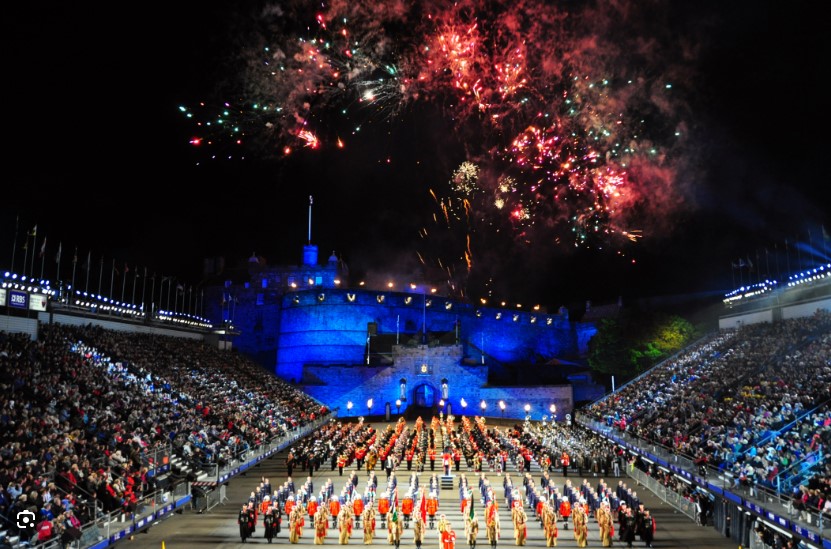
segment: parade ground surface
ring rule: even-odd
[[[146,531],[121,541],[115,546],[134,549],[236,548],[269,543],[264,537],[261,517],[254,535],[243,544],[240,539],[237,517],[242,504],[259,485],[263,477],[268,478],[273,488],[279,487],[287,478],[286,449],[231,480],[226,489],[227,501],[201,514],[186,507],[181,514],[173,513]],[[717,548],[736,549],[736,543],[720,535],[713,527],[702,527],[660,500],[633,479],[624,476],[624,483],[636,489],[642,501],[656,519],[656,529],[653,547],[692,549]],[[445,514],[457,534],[456,549],[469,549],[464,537],[464,523],[459,503],[458,480],[460,474],[465,474],[473,491],[474,501],[478,501],[478,473],[468,472],[463,465],[460,472],[453,471],[453,488],[440,491],[438,514]],[[515,547],[510,514],[502,497],[502,482],[500,474],[485,472],[499,499],[501,535],[498,547]],[[337,494],[356,467],[354,463],[341,476],[327,464],[313,474],[315,491],[331,478]],[[546,547],[542,526],[529,514],[527,547]],[[571,530],[564,530],[560,521],[557,547],[578,547]],[[439,532],[434,528],[426,531],[423,547],[427,549],[440,549]],[[588,547],[601,547],[596,520],[589,518]],[[389,547],[385,529],[378,519],[373,545]],[[302,537],[297,545],[313,545],[313,528],[307,518]],[[284,517],[281,532],[272,544],[288,544],[288,520]],[[305,482],[309,472],[295,466],[292,479],[298,487]],[[410,473],[402,463],[396,473],[400,488],[408,483]],[[415,547],[411,527],[403,532],[401,547]],[[330,527],[324,545],[339,545],[337,529]],[[349,545],[363,545],[363,530],[355,527]],[[386,485],[386,473],[379,465],[375,470],[380,492]],[[483,528],[479,529],[477,549],[490,548]],[[592,486],[597,485],[598,477],[570,475],[573,485],[587,478]],[[509,463],[508,472],[521,490],[521,473]],[[432,473],[428,466],[419,476],[419,486],[427,486]],[[560,488],[566,481],[559,470],[552,470],[551,477]],[[359,472],[358,490],[362,493],[366,483],[367,474],[365,469]],[[541,473],[535,466],[531,474],[538,484]],[[616,532],[613,547],[626,547],[626,542],[618,541]],[[619,479],[605,476],[606,483],[615,486]],[[646,543],[636,538],[632,547],[644,547]],[[387,423],[371,423],[379,430],[385,429]],[[441,468],[437,462],[435,474],[442,476]],[[477,506],[477,516],[483,517],[481,506]]]

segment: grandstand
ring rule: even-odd
[[[375,433],[356,423],[336,427],[337,412],[245,357],[219,348],[202,326],[149,326],[133,319],[45,310],[35,318],[8,316],[0,340],[0,423],[0,510],[0,538],[15,547],[37,536],[35,529],[20,528],[15,518],[19,512],[33,512],[37,526],[49,522],[49,538],[42,547],[108,547],[178,513],[207,511],[227,500],[227,484],[269,457],[292,447],[304,468],[339,462],[352,466],[362,445],[376,444],[426,470],[429,445],[458,447],[462,467],[508,467],[540,473],[540,463],[553,462],[563,448],[572,450],[577,473],[607,473],[617,467],[696,521],[703,501],[712,506],[712,515],[703,522],[740,544],[754,546],[754,533],[762,527],[812,547],[829,547],[827,525],[831,519],[831,325],[827,291],[817,293],[818,284],[800,283],[792,290],[802,293],[755,299],[756,308],[733,304],[719,331],[574,414],[577,425],[567,429],[562,422],[526,421],[514,431],[487,428],[480,420],[435,418],[413,428],[397,423]]]

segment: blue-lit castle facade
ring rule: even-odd
[[[319,263],[316,246],[304,246],[303,263],[298,266],[264,267],[253,256],[249,263],[249,280],[243,284],[225,283],[209,301],[215,309],[205,306],[210,318],[222,318],[221,325],[233,334],[233,348],[272,369],[278,375],[347,416],[406,411],[410,406],[463,413],[481,413],[483,404],[486,414],[520,418],[556,414],[560,419],[570,413],[576,399],[571,384],[536,386],[500,386],[489,383],[489,371],[494,367],[583,354],[596,330],[593,324],[571,322],[565,307],[555,313],[483,306],[444,296],[428,285],[389,286],[382,290],[349,283],[334,252],[325,263]]]

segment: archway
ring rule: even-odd
[[[430,385],[425,383],[416,387],[413,394],[414,400],[414,404],[416,407],[427,408],[432,408],[435,403],[436,390]]]

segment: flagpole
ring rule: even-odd
[[[154,312],[155,286],[156,276],[155,271],[152,278],[151,293],[151,305],[148,312],[145,314],[148,314],[152,316]]]
[[[67,304],[71,304],[71,296],[75,291],[75,281],[77,262],[78,259],[77,254],[77,245],[75,251],[73,258],[72,284],[70,295],[70,300]]]
[[[778,251],[778,243],[774,242],[775,254],[775,261],[777,269],[777,279],[780,283],[782,282],[780,265]]]
[[[757,247],[756,251],[756,255],[757,261],[756,265],[757,277],[757,284],[761,284],[760,260],[759,251]]]
[[[124,294],[126,285],[126,281],[128,272],[128,267],[126,263],[125,262],[124,275],[123,273],[122,286],[121,298],[120,300],[123,304],[124,300]]]
[[[163,289],[166,277],[162,276],[160,280],[160,288],[159,305],[160,309],[162,307],[164,302],[163,297],[164,294]]]
[[[104,257],[102,256],[100,263],[99,282],[97,295],[98,294],[99,297],[101,294],[101,288],[103,279],[103,275]]]
[[[815,255],[815,251],[813,247],[813,243],[812,232],[810,227],[809,225],[808,231],[809,239],[809,243],[811,254],[811,255]]]
[[[62,247],[62,242],[59,242],[59,246],[58,251],[56,257],[56,280],[59,284],[60,282],[60,266]]]
[[[136,281],[140,275],[139,274],[137,270],[133,278],[133,284],[131,302],[134,306],[136,304],[135,303]]]
[[[791,275],[791,271],[789,253],[789,244],[787,239],[785,239],[786,255],[786,270],[787,270],[786,274]]]
[[[14,267],[16,251],[17,241],[19,230],[19,216],[20,215],[16,216],[14,238],[12,251],[11,262],[11,271],[14,275]]]
[[[45,236],[41,250],[41,261],[42,259],[41,266],[40,279],[42,280],[44,276],[45,258],[45,250],[47,240]]]
[[[30,233],[27,233],[26,240],[23,248],[25,253],[24,255],[23,276],[26,276],[27,272],[28,258],[28,239],[30,235],[31,237]]]
[[[797,238],[796,247],[798,259],[798,270],[802,272],[803,268],[801,256],[799,242]]]
[[[35,226],[33,233],[33,245],[31,263],[30,272],[30,276],[34,277],[34,267],[35,251],[37,248],[37,235],[36,231],[38,226]]]
[[[113,286],[114,282],[115,264],[115,259],[114,257],[112,261],[111,278],[111,282],[110,286],[109,295],[108,296],[110,300],[113,300]]]
[[[85,293],[88,293],[89,289],[88,287],[89,283],[89,279],[91,268],[91,250],[89,250],[88,253],[88,258],[86,264],[86,271],[87,271],[85,287]]]
[[[141,306],[143,310],[144,308],[146,291],[147,269],[148,268],[144,267],[144,275],[142,281],[142,289]]]

